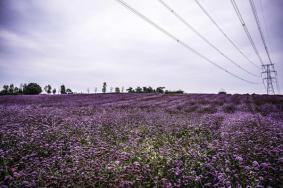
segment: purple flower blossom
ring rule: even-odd
[[[283,161],[282,154],[283,115],[276,105],[283,98],[279,96],[273,96],[269,99],[264,96],[228,95],[167,95],[145,94],[99,94],[95,95],[39,96],[10,96],[0,97],[0,171],[2,175],[0,186],[15,187],[37,187],[41,186],[50,187],[62,186],[79,187],[83,186],[96,187],[240,187],[256,186],[275,187],[282,182],[280,174]],[[227,111],[227,105],[233,107],[233,111]],[[256,107],[256,111],[252,111],[252,106]]]

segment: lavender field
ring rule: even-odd
[[[6,187],[179,187],[282,187],[283,175],[283,96],[232,95],[185,94],[181,95],[145,94],[92,94],[90,95],[68,95],[50,96],[46,95],[32,96],[6,96],[0,97],[0,187]]]

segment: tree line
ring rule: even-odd
[[[40,85],[36,83],[31,83],[27,84],[22,84],[18,87],[13,84],[8,85],[4,85],[2,90],[0,91],[0,95],[37,95],[43,92],[43,90],[48,94],[54,94],[58,93],[63,94],[71,94],[73,93],[71,89],[68,88],[66,89],[65,85],[61,85],[59,91],[56,90],[56,88],[52,88],[51,85],[47,85],[42,89]]]
[[[176,93],[183,94],[184,92],[185,91],[179,90],[174,91],[166,90],[165,91],[165,87],[159,87],[155,88],[155,89],[150,86],[149,87],[143,86],[145,87],[141,87],[139,86],[135,88],[131,87],[125,90],[129,93],[163,93],[167,94],[172,93]],[[103,83],[102,92],[105,93],[106,93],[107,89],[107,83],[105,82]],[[115,87],[115,88],[114,92],[116,93],[120,93],[121,91],[119,87]],[[110,88],[110,92],[112,92],[112,88]],[[122,88],[122,93],[123,91],[123,86]]]
[[[57,94],[55,93],[62,94],[73,94],[73,91],[70,89],[65,87],[65,85],[61,85],[59,90],[58,91],[49,84],[43,87],[43,90],[40,85],[36,83],[30,83],[28,84],[22,84],[18,87],[13,84],[8,85],[4,85],[2,90],[0,91],[0,95],[37,95],[43,92],[44,91],[48,94]],[[181,93],[179,94],[185,93],[181,90],[173,91],[165,90],[165,87],[161,87],[153,88],[151,86],[147,87],[145,86],[143,87],[135,87],[137,88],[129,87],[126,91],[126,92],[131,93],[163,93],[167,94],[172,93]],[[114,87],[110,87],[110,93],[114,92],[117,93],[124,93],[124,87],[120,88],[118,87],[112,88]],[[102,86],[102,93],[107,93],[107,84],[105,81]],[[97,88],[96,87],[95,92],[96,93],[97,92]],[[89,94],[89,90],[88,88],[88,92]]]

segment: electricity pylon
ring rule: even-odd
[[[263,64],[262,67],[263,68],[262,75],[264,86],[265,84],[267,94],[275,94],[275,91],[273,83],[274,84],[278,83],[277,82],[277,72],[275,71],[274,64]]]

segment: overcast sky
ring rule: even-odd
[[[265,93],[263,84],[255,85],[249,84],[233,77],[209,63],[180,45],[126,9],[114,0],[0,0],[0,85],[13,83],[17,86],[21,83],[36,82],[42,86],[49,84],[58,88],[62,83],[75,90],[86,92],[88,87],[92,93],[95,87],[101,90],[102,84],[105,80],[109,87],[164,86],[169,89],[182,89],[188,92],[196,92],[215,93],[222,89],[230,93]],[[261,79],[250,75],[238,68],[214,50],[163,7],[158,0],[125,0],[132,6],[158,24],[209,58],[230,71],[248,80],[262,83]],[[205,15],[193,0],[163,0],[169,5],[202,34],[232,59],[246,69],[255,74],[260,75],[261,70],[252,65],[230,44]],[[255,0],[260,19],[271,55],[272,59],[276,66],[280,85],[283,89],[283,59],[282,50],[283,0]],[[216,21],[230,37],[254,63],[261,65],[252,48],[234,11],[230,0],[199,0]],[[249,4],[248,0],[236,0],[254,40],[264,61],[268,61]]]

